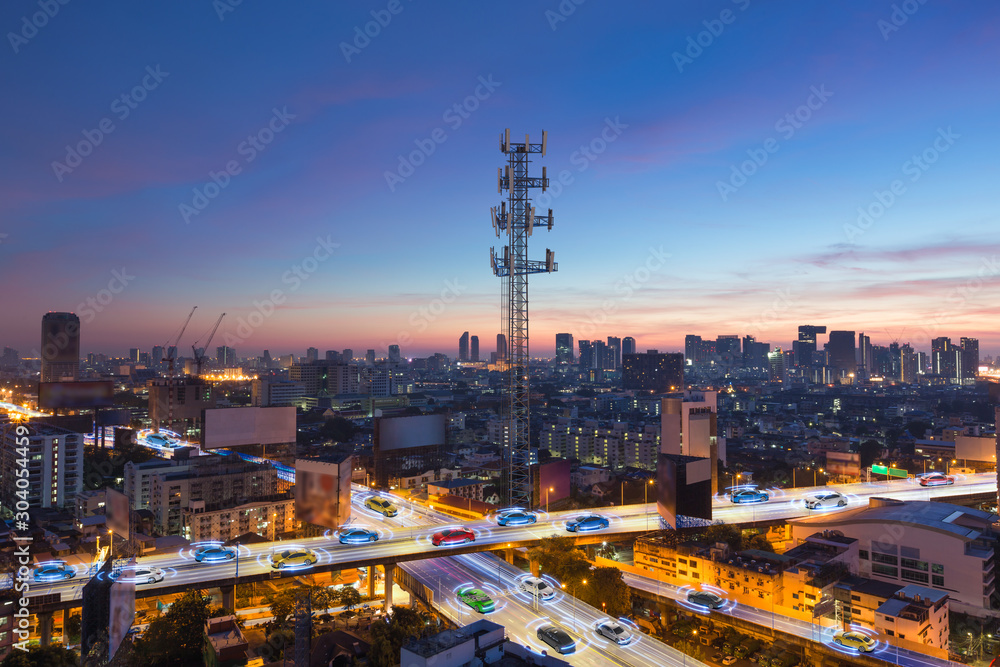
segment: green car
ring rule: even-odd
[[[481,590],[473,588],[465,588],[458,591],[458,596],[463,602],[481,613],[488,613],[495,610],[495,602],[488,594]]]

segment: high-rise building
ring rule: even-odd
[[[652,391],[654,393],[663,393],[682,390],[684,386],[684,355],[679,353],[648,353],[644,354],[623,355],[623,387],[628,390]]]
[[[635,354],[637,349],[636,346],[636,340],[632,337],[625,337],[622,341],[622,347],[621,351],[622,355],[627,354]]]
[[[555,359],[557,363],[568,364],[574,363],[575,358],[573,346],[573,335],[569,333],[557,333],[555,339],[555,345],[556,355]]]
[[[231,368],[238,365],[235,349],[227,346],[218,346],[217,351],[216,358],[219,365],[224,368]]]
[[[622,365],[621,352],[621,338],[608,336],[607,339],[607,347],[611,362],[610,368],[616,370],[620,370]]]
[[[870,377],[874,371],[873,349],[871,344],[870,337],[861,332],[858,336],[857,363],[859,376],[866,379]]]
[[[0,358],[0,366],[9,369],[16,369],[20,364],[20,355],[17,350],[9,347],[4,347],[3,354]]]
[[[83,490],[84,470],[84,434],[33,420],[24,434],[13,424],[4,424],[0,431],[0,476],[0,503],[9,508],[14,508],[20,500],[25,500],[31,508],[61,508],[74,503],[76,494]],[[28,474],[26,487],[15,484],[19,470],[26,470]],[[25,459],[30,463],[25,468],[17,462]],[[25,442],[27,438],[27,452],[24,451]]]
[[[612,369],[610,356],[608,348],[604,341],[596,340],[592,342],[593,348],[593,363],[592,368],[599,369]]]
[[[325,353],[325,360],[329,362],[338,363],[341,361],[341,355],[339,351],[333,350],[327,350]]]
[[[140,348],[131,348],[129,354],[129,360],[133,363],[139,363],[140,359]]]
[[[496,342],[496,354],[498,360],[502,360],[506,359],[507,353],[507,347],[506,338],[505,334],[499,333],[501,334],[497,334]]]
[[[913,384],[917,383],[918,367],[918,356],[909,344],[906,344],[898,347],[899,351],[899,369],[898,376],[901,381],[906,383]]]
[[[578,345],[579,355],[578,359],[581,370],[586,370],[594,367],[594,350],[590,340],[579,340]]]
[[[693,365],[696,361],[700,361],[699,354],[702,341],[701,337],[697,335],[689,335],[691,334],[685,336],[685,360],[688,365]]]
[[[459,362],[465,362],[469,361],[469,338],[470,336],[468,330],[461,335],[459,342]]]
[[[855,350],[855,331],[831,331],[829,335],[828,350],[829,358],[828,365],[833,368],[837,377],[844,377],[856,373],[857,365]]]
[[[305,363],[312,363],[318,361],[318,349],[314,347],[309,347],[306,352]]]
[[[473,335],[470,339],[470,360],[473,362],[477,362],[480,360],[479,345],[479,340],[478,336]]]
[[[79,380],[80,344],[80,321],[76,314],[65,312],[50,312],[43,315],[41,329],[41,382],[54,382],[64,380],[75,381]]]
[[[375,364],[376,354],[374,349],[369,349],[366,351],[366,355],[365,359],[367,364],[371,365]]]
[[[770,382],[779,383],[784,383],[785,379],[785,357],[780,347],[768,353],[769,371],[769,378]]]
[[[710,476],[712,480],[712,493],[718,492],[717,472],[719,460],[726,461],[725,440],[718,437],[717,426],[717,391],[684,391],[682,397],[666,397],[661,400],[661,453],[676,456],[690,456],[710,460]]]
[[[961,358],[962,362],[961,367],[961,379],[964,384],[974,383],[976,377],[978,372],[979,362],[979,339],[963,337],[960,340],[962,353]]]
[[[716,352],[720,357],[720,362],[724,368],[735,368],[741,361],[742,355],[740,343],[740,339],[738,335],[719,335],[716,341]]]
[[[932,340],[931,351],[932,349],[932,369],[934,374],[949,378],[955,377],[955,367],[954,362],[955,356],[954,347],[948,337],[939,337]]]
[[[394,344],[388,346],[388,360],[392,363],[397,363],[401,362],[401,354],[399,345]]]
[[[807,368],[817,364],[817,360],[813,358],[817,350],[817,340],[818,334],[825,334],[827,330],[826,325],[800,325],[798,328],[798,339],[793,345],[794,358],[797,366]]]
[[[155,366],[159,365],[164,359],[164,350],[163,346],[154,346],[152,349],[151,358],[152,364]]]
[[[345,348],[341,353],[341,360],[345,363],[351,363],[353,360],[353,350],[349,348]]]

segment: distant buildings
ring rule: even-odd
[[[594,420],[577,420],[561,418],[556,421],[544,424],[539,435],[539,448],[549,450],[553,455],[567,459],[574,458],[579,459],[581,463],[617,469],[628,467],[638,467],[651,470],[655,469],[659,448],[659,429],[652,425],[641,427],[622,422],[601,422]]]
[[[556,354],[555,359],[556,363],[563,364],[573,364],[575,359],[573,344],[573,335],[569,333],[557,333],[555,339],[555,348]]]
[[[636,340],[632,337],[626,337],[622,339],[622,346],[621,351],[622,355],[629,354],[636,354]]]
[[[497,360],[505,360],[507,356],[507,343],[505,334],[497,334],[497,339],[496,337],[497,345],[496,350]]]
[[[855,349],[855,331],[830,331],[828,347],[829,366],[834,370],[836,379],[841,380],[854,375],[857,369],[857,363]]]
[[[684,359],[681,353],[662,353],[648,352],[644,354],[635,354],[623,355],[623,387],[627,389],[663,393],[684,389]]]
[[[470,359],[469,352],[470,354],[469,345],[470,341],[469,339],[470,335],[468,330],[461,335],[459,342],[459,362],[468,362]]]
[[[80,342],[80,320],[76,314],[65,312],[49,312],[42,316],[40,352],[41,358],[41,382],[75,381],[79,380]]]

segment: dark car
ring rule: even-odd
[[[725,603],[724,599],[716,594],[705,591],[690,591],[687,596],[687,600],[693,604],[712,609],[719,609],[723,607]]]
[[[451,529],[446,529],[437,533],[432,536],[432,542],[434,546],[462,544],[475,541],[475,535],[472,530],[464,528],[453,528]]]
[[[236,548],[219,545],[201,545],[195,549],[194,557],[197,562],[212,562],[227,561],[236,558],[237,554]]]
[[[378,533],[374,531],[362,528],[351,528],[340,531],[338,538],[341,544],[357,544],[374,542],[378,541],[379,537]]]
[[[608,519],[599,515],[594,514],[578,518],[567,522],[566,527],[569,532],[586,532],[604,529],[609,527],[610,523]]]
[[[513,510],[499,514],[497,520],[498,525],[502,526],[515,525],[525,525],[534,524],[537,520],[537,516],[532,512],[521,510]]]
[[[576,643],[568,633],[553,625],[544,625],[537,630],[537,637],[561,654],[569,654],[574,652],[576,648]]]
[[[758,490],[752,489],[744,489],[733,493],[731,497],[731,502],[738,504],[749,503],[761,503],[769,500],[768,494]]]

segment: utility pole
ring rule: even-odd
[[[546,216],[538,217],[529,197],[530,188],[540,188],[545,192],[549,183],[544,166],[540,178],[528,176],[529,156],[534,153],[546,156],[547,133],[543,131],[541,143],[531,143],[526,133],[524,143],[511,143],[509,128],[500,135],[500,150],[507,158],[507,166],[498,168],[498,195],[507,192],[507,200],[491,210],[492,225],[498,237],[506,241],[501,255],[491,248],[491,263],[494,275],[501,278],[501,303],[502,319],[506,328],[508,346],[503,384],[502,419],[504,425],[503,448],[505,476],[503,480],[505,498],[509,506],[532,507],[530,471],[529,418],[528,275],[535,273],[550,273],[557,270],[553,252],[547,249],[545,261],[527,260],[528,240],[535,227],[545,226],[551,231],[553,224],[552,209]]]

